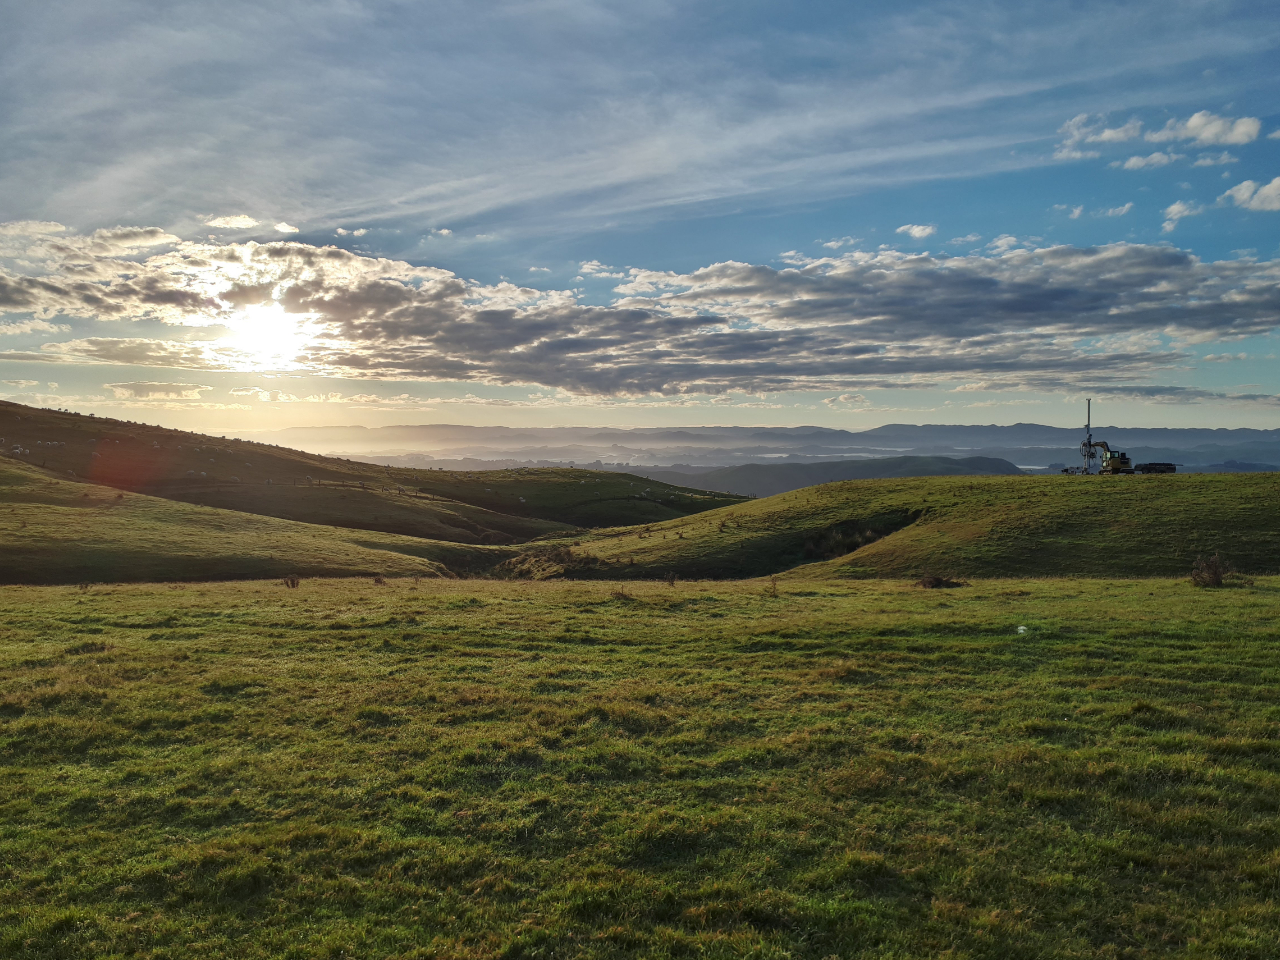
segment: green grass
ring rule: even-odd
[[[1186,574],[1197,557],[1219,551],[1244,573],[1280,572],[1280,474],[1200,474],[1164,476],[939,477],[841,482],[809,488],[659,524],[602,531],[584,539],[572,558],[543,569],[543,575],[613,578],[656,578],[670,573],[693,578],[762,576],[804,565],[794,576],[836,577],[1003,576],[1162,576]]]
[[[437,471],[385,467],[252,442],[189,433],[151,425],[77,415],[0,401],[0,457],[9,455],[15,442],[25,451],[18,459],[63,478],[87,478],[99,484],[191,502],[225,502],[243,512],[469,543],[515,542],[567,528],[657,522],[740,502],[742,497],[690,489],[619,473],[563,468],[486,471]],[[449,502],[411,499],[402,495],[393,509],[385,502],[384,489],[394,496],[400,487]],[[331,489],[350,495],[346,498],[299,492]]]
[[[360,531],[308,524],[177,502],[82,482],[52,479],[46,472],[10,461],[0,461],[0,583],[51,583],[222,580],[299,575],[332,577],[383,574],[391,576],[447,576],[487,569],[513,554],[512,549],[439,542],[373,531]]]
[[[1276,613],[1280,579],[1248,588],[1203,592],[1180,580],[993,580],[955,591],[922,591],[894,581],[781,582],[651,584],[355,581],[93,588],[11,587],[0,590],[0,956],[19,958],[513,957],[1266,958],[1280,954],[1280,719]]]

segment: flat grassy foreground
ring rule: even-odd
[[[958,590],[923,591],[901,582],[769,583],[616,583],[364,580],[176,586],[8,587],[0,590],[0,955],[7,958],[514,957],[1274,957],[1280,954],[1280,713],[1276,578],[1249,588],[1200,592],[1184,581],[988,581]]]

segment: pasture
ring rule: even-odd
[[[956,590],[923,590],[893,579],[658,583],[306,580],[294,590],[275,582],[0,588],[0,955],[17,958],[536,957],[1272,957],[1280,953],[1280,706],[1276,706],[1279,579],[1233,590],[1199,591],[1183,580],[987,580]]]

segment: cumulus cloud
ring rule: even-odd
[[[368,234],[368,228],[359,228],[352,230],[340,227],[336,229],[335,233],[340,236],[349,236],[362,237]]]
[[[1193,166],[1200,167],[1223,165],[1238,162],[1238,158],[1225,151],[1218,154],[1202,154],[1194,161]]]
[[[259,224],[258,220],[243,214],[220,216],[205,220],[205,224],[216,228],[241,230],[253,228]]]
[[[1053,155],[1056,160],[1073,160],[1094,158],[1100,155],[1098,151],[1081,149],[1080,144],[1086,141],[1095,130],[1089,123],[1089,115],[1082,113],[1063,124],[1058,131],[1064,138],[1057,146]]]
[[[805,258],[797,254],[782,268],[728,261],[685,273],[628,268],[608,304],[584,304],[574,292],[465,281],[449,271],[291,241],[236,244],[183,243],[140,260],[90,255],[88,238],[47,237],[37,274],[14,261],[0,271],[0,311],[28,316],[145,321],[151,336],[83,336],[11,358],[91,361],[193,370],[272,371],[261,344],[283,338],[296,369],[314,374],[356,378],[536,385],[583,397],[749,393],[809,388],[839,396],[874,387],[935,385],[959,380],[1053,389],[1132,384],[1185,361],[1182,345],[1264,334],[1280,325],[1280,262],[1241,260],[1207,263],[1171,246],[1122,245],[1035,248],[1003,234],[984,255],[938,256],[886,249]],[[317,395],[315,400],[252,385],[234,395],[292,402],[393,402]],[[1165,210],[1172,223],[1199,210],[1187,204]],[[622,272],[590,260],[584,267],[603,274]]]
[[[949,245],[963,245],[975,243],[982,239],[981,235],[975,233],[971,233],[960,237],[953,238],[946,243]]]
[[[1129,202],[1121,206],[1111,208],[1107,208],[1099,211],[1099,216],[1110,217],[1119,217],[1127,215],[1134,207],[1134,202]]]
[[[579,265],[579,273],[585,276],[591,276],[607,278],[623,278],[627,276],[627,273],[618,271],[613,267],[605,265],[595,260],[582,262]]]
[[[1084,207],[1080,205],[1073,206],[1064,204],[1055,204],[1053,209],[1062,212],[1067,212],[1069,219],[1078,219],[1082,214]]]
[[[1089,134],[1086,138],[1087,142],[1110,143],[1123,142],[1137,138],[1141,134],[1142,122],[1135,118],[1130,120],[1121,127],[1104,129],[1095,133]]]
[[[1255,211],[1280,211],[1280,177],[1276,177],[1270,183],[1263,185],[1251,180],[1246,180],[1227,191],[1219,198],[1219,202],[1224,202],[1229,199],[1238,207]]]
[[[103,384],[104,388],[112,390],[117,399],[126,399],[145,400],[160,399],[199,400],[201,391],[214,389],[207,385],[184,383],[150,382],[137,382],[111,383]]]
[[[1252,117],[1232,118],[1218,116],[1208,111],[1199,111],[1183,122],[1172,118],[1161,130],[1148,132],[1144,138],[1150,142],[1193,141],[1202,145],[1237,145],[1250,143],[1258,137],[1261,127],[1260,120]]]
[[[300,232],[299,228],[283,221],[274,224],[274,228],[277,232],[291,234]]]
[[[937,229],[936,225],[904,224],[896,229],[895,233],[905,234],[916,240],[923,239],[936,233]]]
[[[1173,232],[1180,220],[1187,217],[1199,215],[1203,210],[1202,206],[1182,201],[1176,201],[1165,209],[1164,213],[1165,219],[1162,225],[1162,232]]]
[[[851,236],[846,236],[823,242],[819,241],[824,248],[834,250],[838,250],[846,246],[852,246],[859,242],[859,239]]]
[[[540,267],[535,266],[533,267],[529,267],[529,273],[548,273],[552,272],[550,268]]]
[[[1180,159],[1184,159],[1184,155],[1158,151],[1146,156],[1132,156],[1123,162],[1117,161],[1112,162],[1111,166],[1131,170],[1163,167]]]

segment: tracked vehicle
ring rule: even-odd
[[[1081,443],[1080,450],[1083,461],[1082,467],[1062,469],[1063,474],[1093,475],[1093,462],[1098,461],[1097,475],[1121,475],[1165,473],[1175,473],[1177,465],[1172,463],[1156,462],[1133,465],[1127,453],[1120,451],[1113,451],[1107,442],[1093,440],[1091,429],[1091,398],[1087,403],[1086,439]]]

